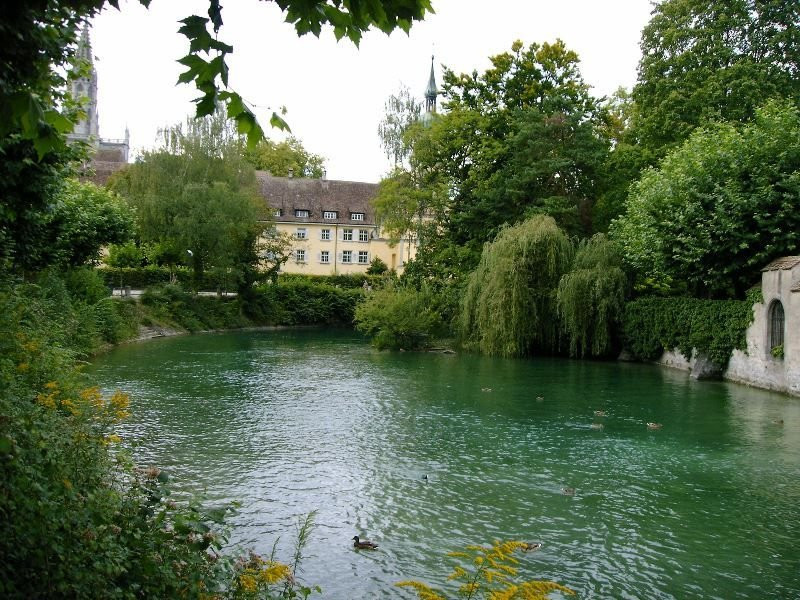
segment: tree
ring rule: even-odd
[[[615,244],[603,234],[597,234],[590,239],[582,241],[579,246],[571,270],[561,278],[558,286],[557,299],[560,321],[569,339],[571,356],[603,356],[614,350],[614,340],[623,315],[627,285],[627,277],[622,269],[622,257]]]
[[[292,137],[279,143],[264,138],[253,150],[248,148],[245,152],[245,156],[255,169],[267,171],[273,176],[286,177],[291,173],[294,177],[321,178],[325,175],[325,158],[307,151],[300,140]]]
[[[638,82],[632,93],[637,106],[635,127],[639,140],[645,147],[661,156],[688,137],[695,128],[719,120],[743,122],[752,119],[757,108],[770,98],[787,98],[797,103],[800,99],[800,7],[797,2],[748,0],[666,0],[655,5],[652,18],[642,35]]]
[[[196,284],[200,281],[204,271],[211,267],[240,271],[254,268],[259,259],[255,244],[267,226],[263,201],[257,192],[254,169],[243,157],[244,142],[220,110],[210,116],[165,129],[161,148],[144,154],[141,160],[115,176],[109,184],[118,191],[136,208],[138,232],[142,242],[157,244],[182,258],[193,267]]]
[[[409,128],[419,121],[422,110],[422,104],[413,97],[408,87],[403,85],[396,95],[390,95],[385,104],[385,115],[378,128],[378,133],[387,158],[393,159],[396,170],[406,162],[411,152],[410,141],[406,134]]]
[[[517,225],[503,229],[494,241],[485,245],[478,268],[469,276],[463,296],[459,326],[460,337],[465,347],[488,354],[508,357],[525,355],[540,351],[555,351],[560,345],[556,303],[556,291],[559,281],[572,262],[573,248],[568,238],[557,226],[552,217],[537,215]]]
[[[604,158],[607,145],[595,130],[600,122],[600,111],[579,73],[577,56],[559,40],[554,43],[532,44],[526,48],[517,40],[510,51],[490,58],[492,67],[480,75],[476,72],[458,75],[445,68],[443,88],[447,113],[430,124],[427,145],[417,160],[443,174],[451,191],[445,228],[456,244],[481,244],[492,239],[503,225],[516,223],[532,212],[552,214],[572,228],[573,224],[563,219],[565,212],[577,217],[580,204],[593,200],[597,166]]]
[[[612,224],[611,234],[621,244],[625,261],[636,274],[638,289],[684,290],[693,295],[716,298],[739,297],[758,280],[760,268],[776,257],[796,253],[800,238],[800,110],[792,104],[771,102],[757,111],[754,122],[739,126],[729,123],[715,124],[696,130],[687,141],[667,155],[656,169],[649,169],[632,188],[624,215]]]

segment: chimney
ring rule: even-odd
[[[327,178],[327,173],[326,169],[323,169],[322,171],[322,175],[321,179],[324,180],[328,179]]]
[[[288,170],[288,178],[293,178],[294,176],[294,168],[292,167],[291,166]]]

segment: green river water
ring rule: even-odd
[[[105,389],[130,391],[132,415],[120,432],[140,464],[164,467],[181,493],[202,493],[210,504],[238,500],[243,504],[233,519],[233,543],[268,555],[277,538],[279,558],[289,560],[298,516],[319,511],[300,579],[323,587],[323,598],[410,597],[392,584],[407,578],[439,584],[452,569],[444,553],[471,544],[505,538],[544,543],[540,551],[521,555],[521,577],[556,580],[577,590],[580,598],[800,598],[800,400],[732,384],[691,381],[685,373],[648,365],[547,359],[509,360],[463,355],[377,352],[351,331],[287,330],[188,336],[123,346],[97,359],[89,370]],[[381,544],[376,552],[353,551],[351,539],[355,533]],[[661,430],[647,430],[646,422],[663,423]]]

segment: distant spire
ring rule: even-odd
[[[432,54],[431,61],[431,66],[429,80],[425,91],[426,107],[426,112],[431,113],[435,113],[436,109],[438,90],[436,85],[434,69],[434,57]]]
[[[77,57],[93,63],[93,59],[91,49],[91,44],[89,34],[89,25],[87,20],[83,26],[78,44]]]

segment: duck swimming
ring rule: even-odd
[[[648,429],[655,430],[663,428],[661,423],[648,422],[646,425]]]
[[[561,490],[563,495],[570,496],[574,496],[576,491],[575,488],[571,487],[565,487]]]
[[[602,410],[595,410],[594,413],[594,415],[600,417],[604,417],[606,416],[606,412]]]
[[[376,543],[366,540],[361,540],[357,535],[352,538],[354,541],[353,547],[357,549],[365,549],[374,550],[378,548],[378,546]]]
[[[542,546],[542,544],[537,542],[532,543],[524,542],[521,548],[524,552],[529,552],[539,550]]]
[[[590,428],[596,430],[600,430],[604,429],[604,425],[600,423],[592,423],[590,426]]]

